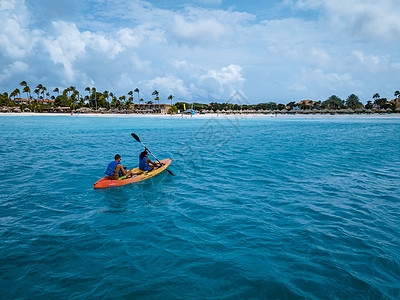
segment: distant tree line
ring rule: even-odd
[[[345,100],[340,99],[338,96],[334,95],[323,101],[313,101],[309,100],[300,102],[292,101],[286,104],[274,102],[267,102],[250,105],[246,104],[239,104],[211,102],[210,104],[196,103],[178,102],[174,105],[181,111],[185,109],[221,111],[223,110],[227,111],[230,110],[234,111],[243,110],[285,110],[283,109],[291,110],[296,109],[309,110],[318,109],[316,110],[327,109],[342,109],[349,108],[354,110],[360,108],[371,109],[375,108],[384,109],[390,108],[391,109],[395,109],[395,103],[387,101],[387,98],[381,98],[379,94],[377,93],[372,96],[373,100],[368,100],[365,106],[362,104],[358,96],[352,94]],[[397,98],[400,97],[400,92],[396,91],[393,95]]]

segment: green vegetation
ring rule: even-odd
[[[178,112],[178,110],[176,106],[174,105],[172,106],[171,106],[168,112],[170,114],[174,114]]]
[[[128,91],[126,95],[117,95],[107,90],[102,92],[98,91],[95,87],[86,87],[83,94],[78,91],[75,87],[71,86],[61,91],[58,87],[50,91],[42,84],[38,85],[32,90],[26,81],[21,81],[19,84],[20,88],[16,88],[9,94],[6,92],[0,93],[0,107],[9,111],[13,109],[23,111],[27,110],[37,112],[52,112],[65,109],[74,110],[84,108],[95,111],[102,110],[126,110],[131,109],[133,104],[160,104],[159,92],[155,89],[152,93],[154,99],[145,101],[140,95],[140,91],[138,88]],[[179,102],[173,103],[175,96],[169,95],[167,99],[170,105],[169,113],[175,113],[189,109],[193,109],[197,111],[216,112],[253,111],[281,111],[285,112],[304,111],[319,111],[324,110],[325,112],[340,111],[347,112],[368,110],[379,111],[385,110],[399,112],[399,107],[400,93],[398,89],[394,94],[395,99],[391,101],[381,97],[379,93],[375,93],[370,100],[368,99],[365,107],[361,102],[358,96],[354,94],[349,95],[346,100],[342,100],[337,95],[333,95],[324,100],[312,101],[313,100],[291,101],[286,104],[280,103],[273,101],[254,104],[235,104],[227,102],[211,102],[208,104],[196,102],[192,103],[177,101]]]

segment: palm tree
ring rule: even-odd
[[[373,99],[379,99],[380,97],[379,93],[375,93],[373,96]]]
[[[109,93],[106,89],[103,93],[104,98],[107,99],[107,103],[109,98]]]
[[[17,87],[12,93],[14,97],[14,102],[16,97],[18,94],[20,99],[20,91]],[[10,96],[11,98],[11,93]]]
[[[112,94],[114,93],[110,93],[110,95],[112,98],[111,103],[111,107],[115,107],[117,104],[117,98]]]
[[[86,87],[85,90],[86,91],[88,92],[88,96],[87,96],[89,107],[90,109],[90,97],[89,97],[91,89],[89,88],[91,87]]]
[[[126,103],[129,108],[131,104],[132,104],[133,100],[133,91],[130,91],[127,93],[130,97],[128,99],[127,103]]]
[[[68,92],[72,92],[73,95],[76,90],[76,87],[72,86],[71,85],[68,89]],[[68,96],[69,97],[70,97],[69,93]]]
[[[140,99],[139,94],[140,90],[137,88],[135,88],[134,92],[138,94],[138,101],[140,105]]]
[[[39,88],[36,88],[34,91],[35,94],[37,94],[37,99],[35,100],[39,100],[39,96],[40,90]]]
[[[96,94],[97,92],[95,87],[92,87],[91,91],[92,93],[92,97],[95,101],[96,109],[97,111],[97,96]]]
[[[10,100],[13,96],[15,100],[15,94],[16,96],[15,91],[16,90],[12,91],[9,95]],[[6,93],[8,93],[6,92],[4,93],[2,94],[4,95]]]
[[[27,94],[28,99],[30,102],[31,97],[31,93],[30,95],[31,90],[30,90],[29,86],[25,86],[22,92]]]
[[[42,96],[43,100],[44,98],[47,94],[46,91],[47,93],[47,88],[43,86],[42,89],[42,93],[41,91]]]
[[[400,91],[398,90],[394,92],[394,96],[397,98],[399,98],[400,96]]]
[[[157,113],[160,108],[159,101],[160,100],[158,96],[156,97],[155,97],[154,101],[155,99],[155,103],[157,103],[158,100]],[[150,102],[152,101],[148,101]],[[148,103],[150,104],[152,103]]]
[[[173,95],[169,95],[168,98],[169,101],[170,99],[171,103],[171,107],[172,105],[172,99],[173,101],[174,96]]]
[[[66,87],[63,91],[63,95],[67,96],[68,99],[69,97],[69,93],[68,95],[69,91],[69,86],[67,89]]]
[[[3,94],[3,98],[4,96],[7,100],[7,107],[8,105],[8,104],[11,99],[11,97],[14,97],[14,102],[15,100],[15,98],[16,94],[14,89],[10,94],[10,96],[6,93],[8,92],[4,92]]]
[[[124,103],[126,99],[126,96],[124,95],[122,96],[120,96],[119,99],[123,108],[125,108],[125,103]]]
[[[53,92],[57,92],[59,96],[59,88],[57,86],[53,91]]]
[[[74,103],[76,101],[79,101],[79,95],[80,97],[79,91],[75,90],[74,89],[72,96],[70,96],[74,99]]]
[[[154,100],[155,100],[155,103],[157,103],[157,100],[159,105],[159,96],[158,98],[159,92],[156,90],[154,90],[152,94],[153,95],[155,95],[156,96]]]
[[[20,81],[20,86],[23,86],[24,87],[23,90],[24,93],[27,93],[27,97],[30,102],[31,97],[30,94],[31,90],[30,90],[29,86],[28,86],[26,81],[22,81],[21,83]]]
[[[40,94],[43,88],[43,85],[42,84],[38,84],[34,92],[37,94],[37,100],[41,99],[40,98]]]

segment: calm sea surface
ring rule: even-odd
[[[400,299],[400,119],[339,118],[335,119],[207,119],[56,117],[20,117],[0,116],[0,164],[3,176],[0,185],[0,290],[2,299],[26,298],[79,299],[96,298],[175,299],[212,298],[327,299]],[[107,164],[119,153],[125,167],[137,166],[139,153],[143,148],[130,135],[134,131],[159,158],[173,157],[170,169],[177,175],[172,176],[165,172],[142,183],[95,191],[92,184],[103,176]]]

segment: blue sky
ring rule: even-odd
[[[31,88],[41,83],[49,90],[74,86],[82,92],[88,86],[122,95],[138,87],[145,100],[151,100],[151,92],[155,89],[159,90],[161,100],[167,102],[168,95],[174,95],[176,101],[228,101],[233,93],[239,92],[251,103],[274,101],[284,103],[305,99],[324,100],[334,94],[344,99],[354,92],[365,104],[375,93],[392,100],[394,91],[400,90],[400,6],[397,0],[301,0],[247,1],[200,0],[188,2],[183,0],[168,1],[75,0],[0,0],[0,92],[10,92],[18,87],[20,81],[25,80]]]

